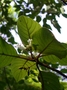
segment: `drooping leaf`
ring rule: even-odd
[[[28,44],[27,41],[29,39],[31,39],[33,34],[40,29],[41,25],[40,27],[40,24],[39,24],[35,21],[32,19],[25,16],[20,16],[17,23],[18,28],[18,32],[21,39],[23,43],[24,44]]]
[[[53,73],[51,72],[45,72],[41,71],[41,76],[42,74],[41,81],[43,90],[60,90],[60,85],[58,77]]]
[[[17,59],[13,61],[11,65],[11,68],[12,74],[16,80],[17,81],[21,80],[23,78],[28,75],[28,71],[32,69],[36,68],[36,66],[35,62],[28,61],[28,60],[21,59]]]
[[[9,44],[6,42],[5,43],[5,39],[4,41],[0,36],[0,67],[3,67],[11,63],[13,59],[14,61],[14,58],[10,56],[16,55],[15,56],[17,55],[16,51],[13,46]]]
[[[37,50],[42,54],[47,55],[55,55],[60,58],[64,58],[66,55],[66,51],[67,51],[65,47],[59,42],[57,41],[51,31],[50,31],[46,28],[41,28],[40,30],[35,33],[34,32],[33,39],[33,44],[37,46]]]

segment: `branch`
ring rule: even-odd
[[[28,57],[26,56],[20,55],[14,56],[16,55],[10,55],[2,53],[0,53],[0,55],[12,57],[17,58],[24,59],[30,61],[35,62],[39,64],[42,66],[43,66],[51,70],[56,72],[66,78],[67,78],[67,76],[58,70],[55,69],[51,67],[46,64],[42,63],[39,61],[35,60],[35,58]],[[36,62],[36,61],[37,61],[38,62]]]
[[[30,56],[18,55],[13,55],[2,53],[0,53],[0,55],[4,56],[17,58],[24,59],[30,61],[35,62],[35,59],[30,57]]]
[[[51,67],[46,64],[42,63],[39,61],[38,60],[38,64],[40,64],[40,65],[45,67],[51,70],[56,72],[66,78],[67,78],[67,76],[60,71],[55,69]]]

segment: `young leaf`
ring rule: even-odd
[[[40,27],[40,24],[39,24],[35,21],[32,19],[22,15],[22,16],[19,17],[17,24],[18,28],[18,32],[21,39],[24,45],[25,43],[25,45],[28,44],[27,41],[29,39],[31,39],[33,34],[40,29],[41,25]]]
[[[45,72],[41,71],[41,81],[43,90],[60,90],[60,85],[58,77],[53,73],[51,72]]]
[[[38,31],[35,33],[34,32],[33,38],[33,42],[32,43],[37,46],[37,50],[42,54],[47,55],[54,55],[60,58],[64,58],[65,57],[67,53],[66,52],[67,50],[66,49],[61,43],[57,41],[51,31],[50,31],[46,28],[44,28],[46,27],[42,28]]]

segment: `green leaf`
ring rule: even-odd
[[[41,81],[43,90],[60,90],[60,85],[58,77],[53,73],[51,72],[45,72],[41,71],[41,75],[42,75],[41,79],[43,79]]]
[[[37,46],[37,51],[38,49],[39,53],[46,55],[54,55],[60,58],[64,58],[66,56],[66,52],[67,50],[66,49],[61,43],[57,41],[51,31],[50,32],[47,28],[43,27],[45,28],[42,28],[38,31],[35,33],[34,32],[33,38],[33,42],[32,43]]]
[[[18,28],[18,32],[21,39],[24,45],[25,43],[25,45],[28,44],[27,41],[29,39],[31,39],[33,34],[40,29],[41,25],[40,27],[40,24],[39,24],[35,21],[32,19],[25,16],[20,16],[17,23]]]
[[[67,90],[67,82],[61,82],[62,88],[65,88],[63,89],[61,90]]]
[[[36,66],[35,62],[29,61],[25,59],[23,59],[23,57],[17,54],[13,46],[9,44],[6,42],[5,43],[5,39],[4,41],[0,36],[0,68],[3,67],[4,67],[10,64],[11,66],[10,65],[12,73],[16,80],[17,81],[21,80],[21,79],[27,75],[27,71],[31,69],[36,68]]]
[[[16,80],[17,82],[21,80],[23,78],[28,75],[28,71],[32,69],[36,68],[36,66],[35,62],[28,61],[28,60],[21,59],[17,59],[13,61],[11,65],[11,70],[12,74]]]
[[[60,25],[59,25],[57,20],[56,19],[51,22],[56,29],[57,29],[59,33],[61,33],[61,29],[60,31],[61,27]]]
[[[66,18],[67,18],[67,14],[61,14]]]
[[[37,16],[36,19],[37,22],[40,22],[41,21],[41,17],[39,16]]]
[[[0,36],[0,68],[6,66],[12,62],[12,60],[16,59],[10,56],[17,55],[16,51],[13,46],[9,44],[6,42],[5,43],[5,39],[4,41]]]
[[[41,83],[37,81],[36,83],[33,79],[33,78],[36,79],[38,77],[35,76],[34,78],[34,75],[32,79],[32,75],[29,77],[27,77],[29,78],[24,81],[25,85],[25,86],[24,90],[41,90]]]
[[[61,69],[61,72],[66,73],[67,73],[67,69],[63,68],[65,69]]]
[[[54,55],[50,55],[42,57],[46,60],[45,61],[49,62],[53,64],[57,64],[57,63],[61,65],[67,65],[67,56],[64,58],[60,59]]]

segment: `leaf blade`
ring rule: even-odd
[[[51,31],[50,31],[46,28],[41,28],[40,30],[35,33],[34,32],[33,39],[33,44],[38,46],[37,47],[37,48],[40,53],[46,55],[52,55],[52,54],[60,58],[64,58],[66,56],[67,52],[66,48],[59,42],[57,41]]]
[[[43,81],[41,81],[43,86],[42,85],[43,89],[44,90],[60,90],[60,85],[58,77],[53,73],[51,72],[45,72],[41,71]]]
[[[18,28],[18,32],[23,43],[23,44],[27,44],[27,40],[32,38],[33,33],[34,33],[39,30],[41,26],[39,25],[41,24],[39,24],[35,21],[32,19],[22,15],[22,16],[19,17],[17,24]]]

